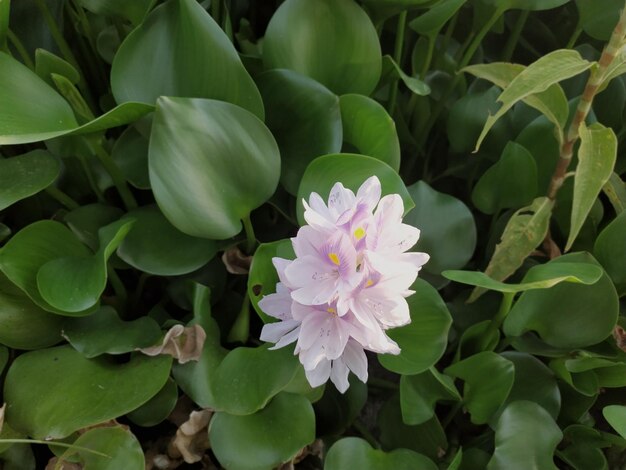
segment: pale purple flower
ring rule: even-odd
[[[296,342],[294,353],[298,355],[311,385],[318,386],[330,379],[342,393],[348,388],[348,377],[350,370],[362,381],[367,381],[367,361],[364,350],[380,353],[400,354],[399,346],[385,333],[387,329],[405,325],[410,322],[409,308],[405,298],[413,293],[410,288],[423,264],[428,261],[428,254],[407,252],[419,239],[419,230],[402,222],[404,207],[399,195],[389,195],[382,198],[379,178],[371,177],[362,184],[356,195],[340,183],[333,185],[327,205],[318,194],[312,192],[308,203],[304,200],[306,224],[291,241],[297,258],[293,261],[277,258],[273,260],[280,279],[275,293],[264,297],[259,303],[262,310],[280,322],[266,324],[261,333],[261,340],[275,343],[274,349]]]

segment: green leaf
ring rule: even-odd
[[[88,246],[94,251],[97,251],[100,244],[98,236],[98,232],[102,227],[118,220],[124,213],[120,208],[98,203],[93,203],[82,206],[69,212],[65,215],[64,220],[78,239]]]
[[[401,154],[399,141],[396,131],[395,123],[384,108],[378,102],[365,96],[356,94],[347,94],[340,97],[341,118],[343,126],[343,141],[358,149],[358,153],[376,158],[386,163],[397,172],[399,171]]]
[[[71,256],[54,259],[42,265],[37,274],[37,285],[42,298],[51,305],[69,315],[82,316],[84,311],[97,305],[107,283],[107,261],[132,227],[134,220],[122,219],[99,229],[100,249],[92,256]]]
[[[154,9],[140,26],[130,33],[120,47],[113,61],[111,72],[111,87],[117,103],[132,101],[154,104],[160,96],[207,98],[225,101],[241,106],[262,119],[264,115],[260,94],[243,65],[232,43],[207,12],[194,0],[171,0]],[[155,81],[146,77],[159,77]]]
[[[570,0],[483,0],[486,4],[495,6],[503,10],[516,9],[535,11],[553,9],[566,3]]]
[[[321,436],[342,435],[360,414],[367,401],[368,395],[368,388],[366,384],[362,382],[352,373],[348,378],[350,386],[347,391],[342,394],[333,386],[325,387],[324,393],[319,401],[314,404],[314,408],[316,417],[316,435]]]
[[[463,393],[463,401],[471,416],[472,424],[485,424],[491,419],[508,397],[514,383],[515,369],[513,363],[507,359],[493,352],[485,351],[472,356],[445,369],[446,374],[461,379],[465,382]]]
[[[73,84],[77,84],[80,80],[80,75],[74,66],[56,55],[44,49],[36,49],[35,54],[35,73],[53,88],[55,86],[51,74],[58,74],[65,77]]]
[[[422,279],[417,279],[410,289],[416,292],[407,298],[411,317],[411,323],[405,326],[389,330],[388,335],[400,345],[401,351],[399,355],[379,355],[379,361],[387,369],[400,374],[418,374],[433,366],[441,357],[445,351],[448,341],[448,331],[452,322],[448,309],[435,288]]]
[[[78,3],[84,8],[97,15],[118,16],[128,20],[134,24],[140,23],[146,14],[154,4],[156,0],[134,0],[130,2],[123,0],[79,0]]]
[[[128,213],[124,218],[135,219],[134,225],[117,250],[119,257],[132,266],[146,273],[163,276],[168,276],[186,274],[198,269],[210,261],[215,255],[219,247],[217,243],[213,241],[190,236],[179,231],[166,219],[156,206],[143,206]]]
[[[0,0],[0,50],[4,51],[8,50],[7,41],[7,35],[9,28],[10,1],[11,0]]]
[[[617,431],[619,435],[626,439],[626,406],[616,405],[610,405],[603,408],[602,413],[605,418],[610,425]]]
[[[3,72],[0,76],[0,107],[3,111],[0,117],[0,145],[41,140],[57,135],[78,126],[71,108],[67,102],[52,88],[27,67],[4,52],[0,52],[0,68]]]
[[[592,2],[581,0],[575,0],[579,15],[579,23],[583,30],[585,32],[595,39],[607,42],[619,19],[620,13],[624,6],[621,0],[596,0]]]
[[[409,27],[419,34],[435,38],[439,32],[443,27],[464,4],[467,0],[443,0],[436,3],[426,12],[420,15],[409,23]]]
[[[130,184],[139,189],[150,189],[150,185],[148,167],[148,154],[149,142],[147,138],[137,131],[134,126],[129,126],[116,141],[110,155]]]
[[[41,267],[51,261],[64,257],[71,256],[85,259],[91,255],[90,251],[82,244],[76,238],[69,229],[59,222],[47,220],[41,220],[25,227],[12,237],[0,251],[0,269],[7,277],[11,281],[21,289],[40,307],[47,311],[63,315],[67,313],[51,305],[44,300],[37,287],[37,275]],[[92,311],[74,312],[75,315],[87,315]]]
[[[489,117],[477,142],[475,152],[479,148],[482,141],[495,122],[510,109],[513,105],[527,97],[547,90],[554,84],[577,75],[590,68],[594,64],[583,59],[577,51],[562,49],[547,54],[527,67],[511,80],[497,100],[503,104],[495,115]]]
[[[617,289],[621,293],[626,292],[626,252],[618,247],[623,247],[624,240],[626,240],[626,212],[622,212],[612,221],[605,227],[597,238],[594,247],[594,254],[603,267],[611,278]]]
[[[169,378],[160,391],[147,402],[135,410],[126,415],[134,423],[143,427],[152,427],[164,421],[168,417],[175,407],[178,400],[178,387],[175,381]]]
[[[547,411],[537,404],[529,401],[517,401],[508,405],[499,419],[495,429],[495,450],[486,470],[508,469],[513,470],[525,470],[532,468],[551,470],[558,470],[553,461],[553,455],[557,445],[562,440],[562,432]]]
[[[478,209],[487,214],[496,214],[502,209],[515,208],[529,204],[537,194],[537,170],[535,161],[530,153],[522,146],[514,142],[508,142],[497,162],[485,171],[474,187],[471,197],[473,203]]]
[[[430,254],[430,261],[423,267],[426,272],[439,275],[443,270],[463,267],[470,259],[476,246],[476,226],[471,212],[462,201],[450,195],[435,190],[423,181],[419,181],[408,188],[409,193],[415,202],[415,208],[406,214],[404,222],[420,229],[420,238],[413,250],[422,251]]]
[[[377,449],[373,449],[365,440],[354,437],[348,437],[339,440],[332,445],[325,458],[324,470],[342,470],[348,468],[356,468],[364,470],[383,470],[387,469],[402,470],[435,470],[439,468],[430,459],[418,453],[408,449],[397,449],[387,453]]]
[[[250,211],[267,201],[275,191],[280,173],[280,157],[278,147],[271,133],[259,119],[249,112],[232,104],[212,100],[160,97],[158,101],[150,141],[149,164],[151,184],[158,204],[166,218],[179,230],[190,235],[204,238],[221,239],[233,237],[242,229],[240,219],[248,216]]]
[[[445,271],[441,274],[448,279],[461,283],[501,292],[515,293],[535,289],[546,289],[563,282],[593,284],[599,280],[603,273],[602,269],[595,264],[587,263],[572,263],[562,264],[548,263],[531,267],[520,284],[509,284],[497,281],[481,272],[459,271]]]
[[[364,11],[352,0],[317,0],[313,2],[306,0],[286,0],[273,15],[267,28],[263,44],[263,61],[266,69],[283,68],[293,70],[318,81],[337,94],[354,93],[369,95],[378,83],[381,73],[381,49],[377,33],[370,19]]]
[[[288,259],[294,259],[295,255],[292,245],[291,240],[285,239],[273,242],[261,244],[256,250],[250,266],[247,287],[249,297],[253,307],[264,323],[276,320],[262,311],[258,305],[259,301],[265,296],[274,293],[276,285],[279,280],[276,270],[272,262],[272,258],[277,257]]]
[[[321,84],[312,79],[289,70],[271,70],[260,75],[256,80],[267,110],[266,115],[266,123],[276,139],[281,153],[281,183],[288,192],[295,195],[302,176],[308,164],[318,156],[341,151],[342,135],[342,124],[338,97]]]
[[[88,358],[92,358],[104,354],[121,354],[154,345],[161,337],[161,330],[156,321],[147,316],[141,317],[129,322],[122,321],[115,310],[109,306],[104,306],[92,314],[86,317],[69,319],[63,324],[63,335],[74,348]]]
[[[118,417],[131,411],[146,402],[163,387],[169,374],[172,358],[168,356],[148,357],[140,354],[123,364],[115,364],[103,358],[87,359],[69,346],[26,352],[15,360],[8,371],[4,387],[4,395],[7,406],[7,419],[15,429],[37,439],[56,439],[68,436],[76,430]],[[41,390],[47,391],[42,395]]]
[[[127,470],[141,470],[145,469],[144,453],[138,440],[129,430],[122,426],[117,426],[93,428],[82,434],[74,441],[72,445],[83,447],[107,455],[108,457],[101,456],[92,452],[70,449],[63,454],[59,460],[63,461],[67,455],[78,453],[85,469],[92,470],[117,470],[123,468]]]
[[[591,285],[563,283],[548,289],[533,290],[522,294],[509,313],[504,323],[504,330],[507,336],[520,336],[528,331],[536,331],[544,342],[558,348],[578,348],[592,345],[600,342],[610,335],[616,323],[618,314],[618,299],[613,285],[608,275],[604,274],[599,281]],[[584,253],[575,253],[558,257],[548,264],[592,263],[597,264],[591,255]]]
[[[626,185],[616,173],[612,173],[607,182],[603,187],[603,191],[608,198],[616,213],[622,213],[626,208]]]
[[[317,192],[323,199],[327,200],[327,196],[335,182],[341,182],[345,187],[355,191],[369,177],[375,175],[380,179],[382,190],[382,195],[397,193],[402,197],[405,213],[414,207],[412,199],[398,174],[385,163],[375,158],[354,154],[332,154],[319,157],[312,161],[307,168],[302,178],[298,191],[297,200],[301,202],[303,198],[308,200],[312,192]],[[302,226],[305,222],[303,217],[304,209],[302,204],[298,202],[297,209],[298,221]]]
[[[401,80],[409,89],[413,93],[420,96],[425,96],[430,94],[430,88],[426,83],[419,79],[406,74],[394,60],[390,55],[384,55],[382,64],[384,69],[382,73],[384,77],[389,76],[390,74]]]
[[[226,468],[269,470],[293,458],[304,447],[315,439],[315,418],[310,402],[303,396],[285,393],[280,393],[265,408],[253,414],[245,416],[236,416],[218,411],[212,418],[209,433],[212,450],[222,466]]]
[[[63,318],[45,311],[35,304],[16,286],[9,281],[4,275],[0,273],[0,343],[15,349],[38,349],[52,346],[60,341]]]
[[[485,271],[486,275],[498,281],[504,280],[514,273],[526,259],[544,239],[547,233],[552,209],[554,203],[546,197],[535,198],[532,204],[516,211],[507,223],[499,243],[496,245],[494,253]],[[477,287],[472,293],[467,302],[475,301],[485,290]]]
[[[460,401],[461,397],[458,392],[451,378],[438,372],[434,367],[418,375],[402,375],[400,381],[400,404],[404,423],[411,425],[419,425],[431,419],[435,414],[435,405],[439,402],[453,402]]]
[[[33,151],[8,159],[0,159],[0,211],[20,200],[35,194],[49,186],[55,181],[60,171],[59,161],[45,150],[33,150]]]
[[[588,128],[583,121],[579,129],[580,144],[574,182],[574,188],[571,221],[571,227],[565,250],[566,252],[570,249],[599,194],[613,172],[617,155],[617,138],[613,130],[596,123]]]

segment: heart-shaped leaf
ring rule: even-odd
[[[437,362],[445,351],[448,341],[448,331],[452,322],[448,309],[435,288],[422,279],[417,279],[410,289],[416,292],[406,299],[410,307],[411,323],[405,326],[389,330],[388,335],[400,345],[401,351],[399,355],[379,355],[379,361],[387,369],[400,374],[417,374],[426,370]]]
[[[399,470],[412,470],[416,469],[425,470],[435,470],[438,468],[433,461],[418,453],[408,449],[397,449],[387,453],[377,449],[373,449],[365,440],[354,437],[347,437],[335,442],[329,450],[325,460],[324,470],[340,470],[352,467],[365,470],[383,470],[392,468]]]
[[[63,325],[63,335],[75,349],[89,359],[103,354],[122,354],[153,345],[161,338],[161,330],[156,321],[147,316],[128,322],[122,321],[112,307],[105,306],[88,316],[80,318],[67,319]]]
[[[194,0],[170,0],[152,11],[141,25],[126,38],[114,58],[111,71],[111,87],[117,103],[132,101],[154,104],[159,96],[169,96],[207,98],[226,101],[245,108],[260,118],[264,115],[260,94],[240,60],[236,50],[226,35],[206,11]],[[146,80],[146,77],[159,77],[159,80]],[[155,54],[155,44],[158,44],[158,54]],[[199,62],[198,57],[204,58]]]
[[[0,210],[4,209],[16,202],[20,200],[35,194],[52,184],[58,176],[60,169],[59,161],[49,153],[43,150],[35,150],[28,153],[8,159],[0,159]]]
[[[100,245],[98,233],[101,228],[118,220],[124,213],[120,208],[99,203],[94,203],[81,206],[69,212],[65,215],[64,220],[78,239],[88,246],[94,251],[97,251]]]
[[[602,411],[603,415],[609,424],[626,440],[626,406],[616,405],[610,405],[605,407]]]
[[[4,395],[7,406],[6,416],[12,427],[36,439],[53,439],[66,437],[76,430],[118,417],[135,409],[146,402],[162,388],[169,375],[171,360],[170,356],[149,357],[142,355],[135,356],[127,363],[117,365],[104,358],[88,359],[68,345],[50,349],[42,349],[23,354],[14,361],[8,371],[4,387]]]
[[[359,94],[347,94],[341,96],[339,100],[341,111],[341,118],[343,126],[343,141],[358,149],[358,153],[376,158],[386,163],[398,173],[400,165],[400,146],[395,123],[384,108],[375,100]]]
[[[425,422],[432,418],[435,414],[435,406],[438,401],[451,402],[460,401],[461,398],[457,390],[451,377],[446,376],[440,373],[436,369],[432,368],[418,375],[402,375],[400,381],[400,403],[403,421],[409,425],[417,425]]]
[[[415,206],[412,199],[398,174],[385,163],[375,158],[354,154],[332,154],[316,158],[307,168],[304,174],[298,190],[297,200],[300,201],[304,198],[308,200],[312,192],[316,192],[326,199],[334,183],[340,182],[347,188],[356,191],[363,182],[372,175],[377,176],[381,183],[383,195],[397,193],[403,198],[405,213]],[[303,216],[304,208],[302,204],[298,202],[297,209],[298,220],[302,226],[305,222]]]
[[[277,145],[271,133],[257,117],[240,107],[228,103],[212,100],[162,97],[158,99],[150,141],[149,162],[150,180],[157,202],[163,213],[174,226],[183,232],[193,236],[214,239],[230,238],[241,231],[241,219],[248,216],[251,210],[266,202],[275,191],[280,173],[280,157]]]
[[[118,248],[117,253],[123,260],[132,266],[146,273],[163,276],[180,275],[195,271],[210,261],[215,255],[218,249],[218,244],[210,240],[193,237],[181,232],[172,225],[155,206],[146,206],[129,212],[126,217],[136,220],[133,226]]]
[[[226,468],[251,469],[258,470],[265,469],[269,470],[291,459],[304,447],[315,439],[315,417],[310,402],[303,396],[286,393],[280,393],[265,408],[253,414],[245,416],[235,416],[220,411],[215,414],[210,422],[209,434],[212,450],[222,466]]]
[[[580,17],[580,25],[584,31],[592,37],[599,40],[606,41],[610,38],[611,32],[615,27],[619,19],[620,13],[623,7],[620,0],[597,0],[593,2],[589,2],[584,0],[576,0],[576,4]]]
[[[312,79],[289,70],[271,70],[260,75],[257,80],[267,111],[266,116],[266,124],[276,138],[281,154],[281,183],[288,192],[295,195],[306,167],[316,157],[341,151],[342,135],[342,118],[339,107],[338,97],[321,84]]]
[[[313,78],[327,87],[336,94],[355,93],[369,95],[377,84],[381,73],[381,52],[379,39],[373,24],[365,12],[352,0],[319,0],[312,2],[305,0],[286,0],[273,15],[267,28],[263,45],[263,61],[266,68],[287,68]]]

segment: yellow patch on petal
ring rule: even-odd
[[[354,237],[357,239],[355,240],[359,240],[365,236],[365,231],[361,226],[354,231]]]
[[[327,307],[327,312],[334,315],[335,313],[336,315],[336,310],[334,308],[330,307],[328,309]]]
[[[328,257],[335,265],[339,266],[340,264],[340,260],[337,254],[335,253],[330,253],[329,252]]]
[[[366,286],[369,287],[373,285],[373,281],[370,279],[368,279],[366,283]]]

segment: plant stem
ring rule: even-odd
[[[71,449],[78,451],[86,452],[106,458],[111,458],[111,456],[107,454],[102,453],[86,447],[77,446],[73,444],[69,444],[61,442],[39,440],[25,439],[0,439],[0,443],[25,444],[39,444],[44,445],[61,447]]]
[[[77,202],[68,195],[56,187],[54,186],[50,186],[45,189],[45,192],[64,206],[68,209],[73,210],[78,208],[81,206]]]
[[[252,255],[257,244],[257,242],[253,226],[250,219],[250,213],[242,219],[244,228],[246,235],[246,251],[248,255]]]
[[[35,69],[35,65],[29,55],[28,52],[18,36],[9,29],[7,32],[7,37],[10,42],[23,60],[24,64],[34,71]]]
[[[573,48],[577,40],[581,34],[583,30],[582,26],[579,21],[576,27],[571,36],[565,48],[569,49]]]
[[[121,171],[110,155],[104,149],[100,142],[95,142],[95,144],[91,146],[99,160],[110,175],[118,191],[127,210],[137,208],[137,203],[133,195],[126,183],[126,181]]]
[[[127,291],[123,283],[110,263],[107,266],[108,279],[115,293],[116,297],[116,303],[118,307],[118,310],[123,311],[122,307],[126,305],[127,299]]]
[[[407,12],[404,11],[399,14],[394,47],[394,59],[399,68],[400,66],[401,68],[403,47],[405,32]],[[395,78],[390,86],[388,109],[389,115],[393,118],[394,113],[395,113],[398,89],[398,85],[399,79]]]
[[[480,350],[486,350],[489,344],[491,338],[499,329],[511,308],[515,293],[507,293],[503,293],[503,297],[498,311],[489,324],[482,338],[480,346]]]
[[[508,62],[511,60],[514,51],[518,42],[519,38],[529,16],[530,10],[522,10],[518,17],[505,46],[503,54],[503,61]]]
[[[574,147],[579,137],[579,126],[585,122],[590,110],[595,96],[606,77],[607,72],[611,64],[615,60],[622,45],[626,31],[626,4],[622,12],[609,41],[606,45],[599,60],[597,67],[592,69],[584,90],[577,107],[574,117],[571,122],[561,147],[559,159],[551,180],[547,194],[551,200],[555,200],[558,192],[565,180],[565,176],[572,159]]]
[[[227,337],[228,342],[235,342],[246,343],[249,337],[250,309],[250,298],[246,293],[239,313]]]
[[[90,186],[97,198],[99,202],[105,202],[104,196],[97,184],[89,166],[89,164],[86,160],[84,156],[79,153],[77,157],[85,174],[85,175]]]
[[[460,400],[459,402],[455,403],[448,413],[444,418],[441,423],[442,428],[445,430],[447,427],[452,421],[458,412],[462,409],[463,404]]]

